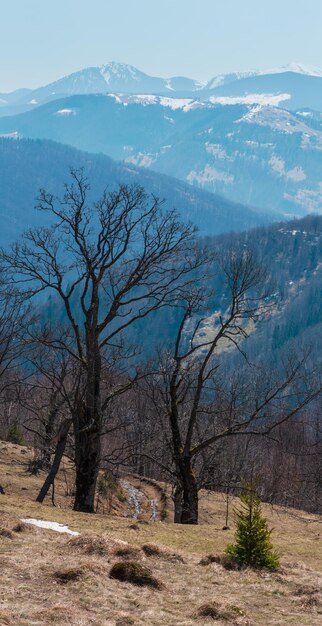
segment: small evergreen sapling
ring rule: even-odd
[[[235,543],[227,546],[225,553],[237,560],[241,564],[276,569],[279,565],[279,558],[271,543],[270,538],[272,530],[268,528],[267,522],[262,515],[261,508],[261,501],[251,486],[244,494],[240,496],[241,504],[241,509],[235,511],[237,527],[235,535]]]

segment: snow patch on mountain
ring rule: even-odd
[[[270,75],[291,72],[299,74],[318,77],[322,77],[322,69],[316,67],[295,62],[291,62],[285,66],[262,70],[257,69],[243,72],[234,72],[218,75],[213,78],[206,84],[205,89],[215,89],[239,80],[260,76]]]
[[[218,87],[226,85],[235,81],[254,76],[256,76],[258,73],[255,69],[255,71],[242,72],[238,72],[223,74],[218,75],[213,78],[206,84],[205,89],[214,89]]]
[[[252,94],[248,94],[245,96],[210,96],[208,100],[211,104],[232,105],[243,104],[250,105],[259,104],[262,106],[279,106],[280,103],[290,99],[291,95],[287,93],[269,94],[254,93]]]
[[[257,106],[251,108],[243,117],[236,121],[236,123],[248,123],[271,127],[273,130],[287,134],[302,133],[302,147],[318,150],[322,150],[322,131],[308,125],[305,121],[305,117],[292,114],[288,111],[277,107],[267,106],[268,107]]]
[[[192,184],[197,183],[202,185],[211,183],[220,182],[226,185],[231,185],[234,180],[234,176],[226,173],[217,169],[208,163],[203,170],[197,173],[195,170],[190,171],[186,178],[187,181]]]
[[[130,104],[139,104],[143,106],[158,105],[169,108],[173,110],[178,110],[180,109],[186,112],[196,108],[203,108],[209,106],[209,103],[189,98],[175,98],[164,96],[158,96],[150,94],[136,94],[134,95],[109,93],[107,96],[112,98],[117,102],[126,106]],[[168,121],[173,121],[171,117]]]
[[[20,133],[16,131],[10,133],[6,133],[0,134],[0,138],[13,139],[15,140],[23,138],[23,135]]]
[[[100,67],[99,70],[107,85],[111,83],[112,79],[124,80],[127,81],[131,80],[139,82],[140,76],[144,76],[144,74],[131,65],[125,64],[120,63],[112,61]]]
[[[309,212],[321,214],[322,198],[322,181],[316,189],[312,189],[302,188],[294,192],[284,192],[284,198],[300,206],[304,209],[306,213]]]
[[[231,162],[235,160],[234,159],[233,157],[228,155],[225,149],[222,145],[206,142],[205,147],[207,152],[212,155],[215,159],[229,161]]]
[[[74,109],[70,109],[66,108],[65,109],[61,109],[55,112],[54,115],[62,117],[67,117],[76,115],[76,111]]]
[[[286,169],[285,162],[282,158],[276,155],[272,155],[271,159],[268,162],[272,169],[278,176],[282,176],[289,180],[294,181],[292,182],[298,183],[304,181],[307,177],[302,167],[301,166],[297,166],[289,170]]]
[[[290,72],[311,76],[322,77],[322,69],[313,66],[295,62],[292,62],[282,67],[273,68],[268,70],[262,70],[256,73],[259,75],[276,74]]]
[[[138,152],[138,153],[130,156],[125,159],[126,162],[141,167],[148,168],[152,166],[156,159],[155,158],[152,154],[150,154],[142,152]]]

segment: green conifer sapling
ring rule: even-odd
[[[267,522],[263,516],[261,510],[261,502],[259,498],[256,494],[252,485],[240,496],[241,504],[241,509],[235,511],[237,527],[235,535],[235,543],[227,546],[225,552],[236,559],[239,563],[247,565],[276,569],[279,565],[279,558],[270,541],[271,531],[268,527]]]

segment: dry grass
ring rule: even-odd
[[[322,619],[322,518],[297,511],[265,506],[264,511],[274,529],[272,539],[281,554],[281,568],[278,572],[256,571],[247,568],[242,571],[227,571],[218,558],[233,535],[233,530],[222,531],[226,505],[221,495],[201,495],[201,525],[185,527],[168,523],[136,523],[137,530],[132,530],[131,519],[109,515],[88,515],[71,511],[68,507],[69,496],[64,496],[64,476],[60,479],[57,498],[62,508],[36,504],[33,499],[43,478],[25,475],[25,462],[32,451],[22,454],[19,447],[7,444],[0,461],[6,495],[0,495],[0,527],[11,532],[11,540],[0,534],[1,579],[0,584],[0,626],[131,626],[209,626],[213,624],[240,624],[252,626],[320,626]],[[159,592],[109,578],[110,568],[118,561],[117,550],[132,551],[140,556],[140,564],[151,568],[151,573],[164,587]],[[38,528],[28,531],[13,532],[22,517],[32,517],[60,522],[82,533],[76,538]],[[218,618],[196,616],[201,606],[218,605]],[[73,581],[62,583],[56,573],[80,572]],[[185,563],[169,560],[163,555],[173,553],[183,555]],[[141,547],[151,545],[160,555],[147,556]],[[214,556],[202,567],[198,564],[205,555]]]
[[[109,573],[109,577],[124,583],[129,583],[141,587],[148,587],[159,591],[164,588],[163,584],[154,576],[152,575],[152,571],[147,567],[137,562],[118,562],[113,565]]]

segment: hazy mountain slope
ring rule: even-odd
[[[102,66],[85,68],[39,88],[19,90],[8,94],[0,94],[0,116],[14,114],[32,109],[46,102],[71,95],[116,93],[129,94],[155,94],[190,97],[206,100],[210,97],[241,98],[246,97],[254,102],[261,102],[264,96],[275,96],[275,104],[282,102],[284,107],[292,109],[307,107],[322,111],[322,70],[307,67],[293,62],[287,67],[264,71],[237,72],[215,76],[206,83],[202,83],[190,78],[180,76],[165,78],[150,76],[130,65],[116,62],[110,62]]]
[[[291,71],[286,72],[262,75],[248,76],[235,80],[213,87],[217,83],[214,82],[207,85],[202,93],[202,97],[206,98],[210,96],[224,97],[235,97],[248,96],[251,94],[286,94],[282,106],[288,109],[295,110],[299,108],[307,107],[318,111],[322,111],[322,76],[314,76]]]
[[[222,105],[152,96],[113,96],[89,95],[72,97],[49,103],[30,112],[0,119],[0,134],[15,134],[25,137],[51,139],[72,145],[79,149],[105,153],[115,159],[122,160],[176,177],[209,191],[222,194],[235,201],[298,216],[314,211],[319,212],[322,206],[322,117],[307,111],[295,113],[273,106]]]
[[[275,216],[258,212],[248,207],[230,202],[224,198],[195,188],[173,178],[128,165],[117,163],[103,155],[92,155],[78,151],[72,148],[46,141],[0,139],[0,216],[1,220],[0,241],[3,244],[17,237],[24,228],[39,223],[44,217],[34,210],[35,199],[41,186],[58,195],[62,191],[64,182],[68,177],[70,167],[84,167],[92,185],[92,197],[96,198],[106,186],[113,188],[121,181],[128,184],[137,183],[145,187],[147,191],[165,199],[168,207],[176,206],[184,219],[191,220],[200,227],[201,233],[217,233],[236,229],[240,230],[262,223],[267,223],[273,220]]]
[[[158,94],[162,93],[170,95],[174,93],[187,92],[192,93],[197,91],[205,85],[193,79],[180,76],[165,78],[150,76],[130,65],[114,62],[110,62],[99,67],[89,67],[66,76],[56,81],[32,90],[21,90],[7,94],[0,94],[0,116],[12,114],[31,109],[40,104],[66,96],[84,94],[104,94],[110,92],[117,92],[129,94],[136,93]]]
[[[258,324],[256,330],[244,344],[248,355],[252,360],[264,358],[278,368],[281,364],[281,353],[297,351],[310,347],[311,351],[311,358],[316,364],[321,362],[321,352],[317,338],[321,336],[322,328],[322,216],[308,216],[302,219],[251,230],[245,233],[239,233],[210,238],[210,245],[222,251],[230,247],[242,249],[246,246],[253,250],[269,272],[269,285],[268,290],[271,294],[268,302],[272,307],[271,313]],[[219,294],[223,293],[223,283],[218,277],[214,282],[215,291]],[[220,300],[214,302],[214,307],[223,306]]]

